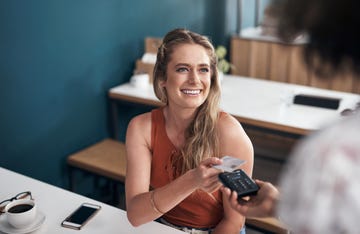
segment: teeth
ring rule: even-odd
[[[182,90],[183,93],[188,94],[195,95],[200,93],[200,90]]]

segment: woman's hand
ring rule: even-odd
[[[206,192],[211,193],[215,191],[221,187],[222,185],[218,178],[218,174],[222,171],[211,167],[214,165],[220,164],[222,163],[221,159],[215,157],[211,157],[202,161],[198,167],[189,171],[191,174],[192,172],[193,180],[195,181],[198,188]]]
[[[245,216],[252,217],[265,217],[274,215],[275,206],[279,198],[279,192],[275,186],[268,182],[264,182],[259,180],[254,180],[259,186],[260,188],[256,196],[251,196],[249,200],[242,202],[238,202],[237,198],[237,194],[235,191],[231,192],[229,188],[223,187],[222,190],[223,194],[227,197],[232,208],[239,212],[241,214]]]

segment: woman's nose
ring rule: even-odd
[[[192,70],[190,73],[189,80],[191,83],[195,83],[199,81],[200,79],[199,80],[199,75],[196,70]]]

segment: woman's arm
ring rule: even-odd
[[[148,222],[154,220],[159,217],[164,213],[170,210],[197,189],[202,189],[206,191],[211,192],[217,189],[221,186],[217,178],[218,170],[211,167],[212,165],[222,163],[219,159],[214,157],[204,160],[197,168],[190,170],[182,176],[167,185],[149,192],[151,168],[151,159],[152,157],[150,149],[151,129],[151,114],[148,113],[135,117],[129,124],[126,137],[127,163],[126,182],[125,181],[126,191],[126,195],[127,215],[129,220],[132,225],[137,226]]]
[[[219,127],[220,153],[221,153],[220,158],[227,155],[241,159],[246,161],[241,167],[251,178],[253,167],[253,147],[251,142],[239,122],[234,118],[228,114],[222,114],[222,115],[219,121]],[[213,233],[236,233],[238,234],[245,222],[245,217],[232,208],[226,195],[223,193],[223,198],[224,216],[220,223],[217,226]]]

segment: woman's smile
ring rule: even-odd
[[[200,95],[199,94],[203,91],[200,89],[182,89],[181,92],[187,95],[194,96]]]

